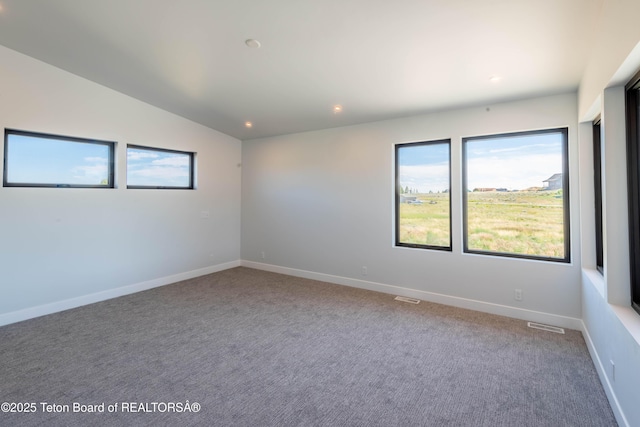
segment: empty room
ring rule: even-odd
[[[0,425],[429,426],[640,426],[640,4],[637,0],[343,1],[0,0],[0,126],[3,132],[0,201]]]

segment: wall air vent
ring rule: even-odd
[[[413,304],[419,304],[420,300],[418,299],[407,297],[397,296],[393,299],[397,301],[405,302]]]
[[[561,334],[565,334],[565,332],[563,328],[548,325],[532,322],[528,322],[528,324],[527,324],[529,328],[537,329]]]

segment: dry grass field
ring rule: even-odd
[[[562,193],[558,191],[546,191],[530,192],[468,192],[468,246],[470,250],[475,250],[557,258],[564,258],[564,234]],[[449,246],[449,193],[417,194],[417,199],[422,203],[400,203],[400,241],[404,243],[440,246]]]
[[[401,203],[399,208],[400,230],[400,242],[404,243],[434,246],[448,246],[450,241],[450,234],[449,229],[450,225],[449,198],[449,193],[436,193],[432,194],[417,194],[417,200],[421,202],[418,204]]]

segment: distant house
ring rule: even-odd
[[[401,194],[400,197],[400,203],[412,203],[416,201],[417,199],[417,197],[416,196],[412,196]]]
[[[563,174],[561,173],[556,173],[546,180],[543,181],[543,189],[546,190],[553,190],[562,189],[563,183]]]

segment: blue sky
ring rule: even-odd
[[[408,187],[426,193],[430,190],[434,192],[447,190],[449,187],[449,144],[445,143],[439,143],[435,144],[413,145],[401,146],[398,151],[399,179],[402,188]]]
[[[506,188],[510,190],[520,190],[532,187],[543,187],[543,181],[555,174],[563,171],[562,151],[563,143],[563,136],[559,133],[546,133],[544,134],[533,134],[516,137],[472,140],[466,142],[467,156],[467,169],[468,189],[472,190],[479,187],[500,188]]]
[[[105,145],[30,136],[10,134],[7,148],[8,162],[7,174],[9,183],[99,185],[108,179],[109,165],[109,147]],[[147,186],[189,187],[189,156],[185,154],[134,148],[127,148],[127,185],[149,185]]]
[[[560,133],[547,133],[525,135],[516,137],[470,140],[466,141],[467,155],[467,169],[468,189],[483,187],[516,190],[543,186],[543,181],[556,173],[562,173],[562,150],[563,138]],[[448,144],[436,144],[434,145],[414,145],[401,147],[398,154],[400,185],[404,187],[417,188],[420,192],[441,191],[448,188],[449,167],[448,162]]]
[[[14,183],[65,184],[98,185],[108,177],[109,150],[107,145],[84,143],[11,134],[9,138],[8,151],[8,181]]]
[[[129,147],[127,150],[127,185],[142,186],[188,187],[190,178],[189,169],[190,160],[189,155],[185,154],[135,148]]]

